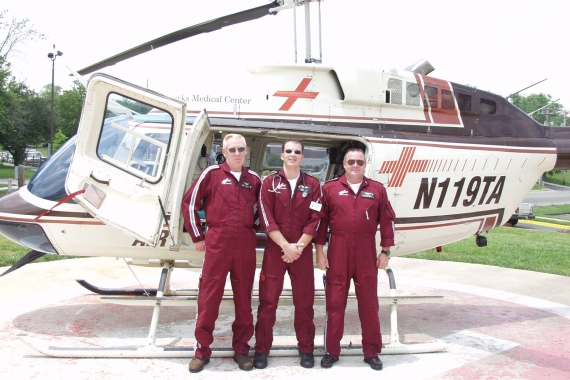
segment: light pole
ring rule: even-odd
[[[48,146],[48,150],[47,154],[50,158],[52,154],[53,144],[53,139],[54,135],[53,131],[54,117],[54,73],[55,61],[58,56],[62,56],[64,54],[60,51],[55,51],[55,43],[53,46],[54,52],[48,54],[48,58],[52,59],[52,74],[51,97],[51,109],[50,132],[50,138]]]

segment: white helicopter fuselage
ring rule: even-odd
[[[484,135],[481,123],[468,121],[468,115],[482,120],[506,107],[489,96],[437,79],[410,72],[370,70],[346,70],[314,65],[272,65],[250,69],[248,90],[209,92],[191,92],[179,102],[168,99],[176,113],[159,104],[161,96],[104,76],[94,76],[89,85],[75,149],[65,183],[67,194],[88,190],[75,195],[76,203],[44,199],[25,187],[11,197],[34,211],[19,215],[12,207],[7,212],[0,201],[0,221],[39,225],[56,253],[65,255],[127,257],[137,260],[189,260],[192,266],[200,266],[203,254],[194,251],[189,234],[183,230],[180,209],[181,198],[192,182],[198,176],[211,152],[216,152],[220,138],[227,133],[242,133],[251,148],[245,164],[260,175],[280,167],[268,163],[267,153],[287,139],[298,139],[326,156],[314,160],[323,160],[320,176],[322,182],[342,174],[342,155],[346,148],[358,145],[366,150],[367,163],[366,176],[383,183],[396,213],[394,256],[405,255],[478,235],[505,223],[541,175],[556,166],[557,151],[551,140],[531,136],[532,144],[521,144],[523,137],[507,139]],[[109,129],[104,115],[112,109],[108,94],[116,94],[155,108],[148,116],[171,115],[174,120],[169,124],[147,120],[131,120],[120,129],[122,153],[118,149],[109,154],[104,152],[105,128]],[[136,161],[137,149],[144,141],[152,146]],[[36,250],[41,249],[22,238],[12,240]],[[257,263],[261,264],[263,237],[261,233]],[[463,110],[480,100],[480,110]],[[199,121],[206,124],[204,131],[198,131],[196,125]],[[161,214],[157,196],[164,202]],[[115,199],[114,194],[123,192],[125,197]],[[147,213],[145,203],[154,214]]]

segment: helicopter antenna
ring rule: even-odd
[[[505,98],[510,101],[512,101],[512,97],[516,94],[517,94],[525,90],[538,84],[547,80],[549,78],[546,78],[529,86],[511,94],[506,97]],[[536,112],[535,110],[534,112]]]

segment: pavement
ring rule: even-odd
[[[200,374],[188,373],[188,359],[86,359],[50,358],[32,350],[17,338],[17,334],[26,334],[49,345],[67,347],[89,347],[134,346],[145,344],[152,312],[151,307],[104,304],[100,299],[75,283],[77,277],[101,287],[140,287],[138,280],[146,287],[157,287],[160,269],[133,267],[137,280],[123,261],[110,258],[88,258],[31,264],[0,278],[0,378],[5,379],[109,379],[133,377],[139,379],[203,378],[214,379],[264,379],[298,377],[320,380],[324,376],[421,379],[570,379],[570,277],[473,264],[431,261],[396,257],[389,260],[395,276],[399,295],[443,295],[441,302],[398,306],[400,342],[408,344],[436,341],[447,344],[446,352],[421,354],[381,355],[385,370],[375,373],[362,360],[362,356],[342,356],[332,369],[320,369],[318,356],[313,369],[299,367],[299,357],[271,357],[265,370],[240,371],[231,358],[213,358]],[[164,307],[157,332],[157,345],[171,347],[194,347],[193,324],[196,307]],[[275,345],[294,345],[296,341],[292,328],[293,307],[283,306],[279,309],[275,331]],[[231,327],[233,308],[222,305],[215,333],[214,347],[231,347]],[[348,306],[343,344],[360,344],[360,328],[356,306]],[[171,279],[172,288],[196,288],[200,271],[193,269],[175,269]],[[316,345],[323,346],[324,306],[315,306]],[[380,305],[380,314],[384,343],[390,343],[389,306]],[[380,273],[379,295],[389,295],[388,279]],[[317,284],[323,272],[316,268],[315,275]]]

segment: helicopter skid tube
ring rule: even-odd
[[[24,334],[19,334],[18,338],[25,344],[32,349],[47,356],[62,358],[190,358],[194,357],[194,348],[181,348],[146,346],[127,348],[122,347],[112,348],[84,348],[58,347],[49,345]],[[389,344],[382,347],[381,355],[400,354],[415,354],[445,351],[446,347],[444,343],[436,342],[408,344]],[[275,357],[292,357],[299,356],[298,346],[274,346],[268,356]],[[341,346],[341,356],[362,355],[362,346],[357,345]],[[234,354],[233,349],[213,348],[211,357],[220,358],[231,358]],[[324,347],[314,347],[314,356],[322,356],[326,354]],[[251,356],[255,353],[253,347],[249,355]]]
[[[194,357],[194,348],[186,348],[158,347],[155,344],[156,334],[161,308],[165,306],[196,306],[198,289],[193,289],[169,292],[179,295],[174,297],[165,295],[173,265],[167,267],[163,268],[158,288],[155,296],[100,297],[101,302],[135,306],[153,306],[153,313],[146,345],[140,347],[94,348],[76,348],[54,347],[38,341],[27,335],[18,335],[20,340],[34,350],[48,356],[55,357],[84,358],[173,358]],[[386,272],[389,278],[390,295],[378,297],[379,304],[390,304],[390,344],[384,345],[381,354],[410,354],[446,351],[446,345],[441,342],[431,342],[411,344],[400,343],[397,325],[397,304],[415,304],[439,301],[443,296],[396,296],[396,284],[392,270],[387,267]],[[271,356],[299,356],[297,347],[281,347],[277,346],[271,349]],[[281,306],[293,306],[292,290],[284,289],[279,302]],[[341,349],[341,355],[362,355],[362,347],[349,345]],[[233,349],[214,349],[211,357],[233,357]],[[324,290],[315,290],[315,305],[325,305],[325,297]],[[231,290],[225,290],[221,304],[233,305],[233,299]],[[351,291],[346,304],[357,304],[356,296]],[[326,353],[323,347],[315,347],[314,355],[322,355]],[[253,293],[252,306],[256,306],[258,302],[258,290]],[[93,286],[84,282],[96,290],[105,291],[111,291],[114,289],[104,289]],[[79,281],[82,286],[90,289]]]

